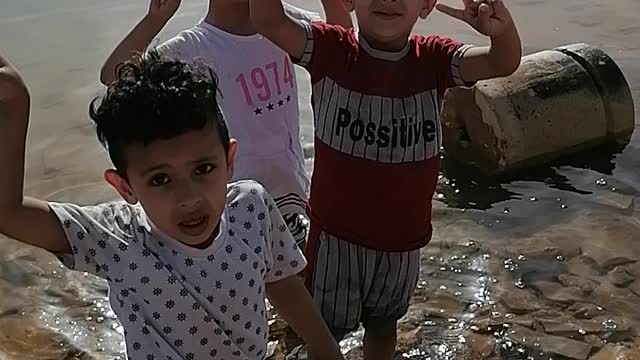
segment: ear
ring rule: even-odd
[[[127,203],[132,204],[137,204],[138,200],[133,191],[127,180],[123,177],[115,170],[110,169],[105,171],[104,176],[105,180],[114,188]]]
[[[429,14],[433,11],[437,2],[437,0],[424,0],[423,8],[421,12],[420,13],[420,18],[425,19],[427,18]]]
[[[234,162],[237,151],[237,145],[238,147],[237,140],[232,138],[231,137],[230,141],[228,153],[227,158],[227,164],[228,180],[231,180],[233,176],[234,168]]]

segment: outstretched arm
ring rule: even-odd
[[[281,0],[250,0],[250,6],[251,18],[257,31],[267,37],[275,44],[289,54],[293,58],[301,58],[303,54],[306,43],[306,32],[301,22],[293,19],[286,14]]]
[[[177,10],[180,4],[181,0],[151,0],[148,13],[120,43],[116,47],[107,59],[101,69],[100,76],[100,81],[105,85],[107,85],[115,80],[116,76],[115,72],[118,65],[128,60],[137,52],[143,52],[151,42],[158,34]]]
[[[347,29],[354,27],[352,21],[350,14],[349,3],[350,0],[322,0],[322,4],[324,9],[326,18],[326,23],[334,25],[339,25]]]
[[[303,283],[303,280],[298,276],[294,275],[276,282],[267,284],[267,296],[277,312],[296,332],[305,342],[313,359],[342,360],[343,358],[337,343],[327,327],[320,313]]]
[[[23,193],[26,138],[30,112],[30,96],[27,88],[15,67],[5,58],[0,53],[0,169],[0,233],[20,241],[55,252],[68,252],[70,249],[59,220],[50,210],[47,204],[40,200],[24,198]]]

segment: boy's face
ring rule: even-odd
[[[171,237],[189,246],[199,246],[207,244],[211,239],[224,210],[227,184],[232,176],[236,144],[233,139],[227,156],[214,125],[209,124],[202,129],[191,131],[171,139],[154,141],[146,146],[139,144],[130,146],[126,149],[127,169],[127,179],[121,178],[113,169],[106,172],[105,176],[127,202],[132,203],[140,202],[144,208],[147,215],[160,230]]]
[[[355,11],[360,31],[366,36],[367,40],[372,41],[375,45],[393,48],[396,43],[400,47],[404,46],[408,37],[417,21],[419,17],[426,18],[435,5],[436,0],[353,0],[353,7]]]

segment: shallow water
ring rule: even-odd
[[[597,359],[640,359],[640,354],[625,351],[640,348],[640,263],[640,211],[636,209],[640,188],[640,136],[637,132],[625,148],[601,148],[546,167],[537,168],[499,181],[468,177],[458,168],[444,170],[435,201],[435,238],[424,251],[422,277],[411,311],[401,323],[399,359],[544,359],[587,358],[604,348]],[[33,95],[33,114],[29,137],[26,193],[55,200],[91,203],[115,197],[102,183],[102,171],[107,164],[106,154],[96,143],[87,115],[87,103],[102,90],[97,81],[98,68],[110,49],[146,11],[145,1],[59,0],[55,2],[0,0],[0,46],[21,68]],[[107,303],[104,282],[83,274],[66,271],[50,254],[0,238],[3,250],[0,260],[0,359],[115,359],[123,350],[121,329]],[[591,0],[513,0],[508,2],[518,23],[527,53],[575,42],[586,42],[604,49],[623,69],[638,104],[640,97],[640,27],[637,22],[640,3],[634,0],[595,1]],[[435,31],[469,42],[483,42],[463,24],[437,14],[417,26],[417,32]],[[186,2],[161,38],[195,22],[206,9],[203,2]],[[312,125],[310,121],[309,86],[301,75],[304,142],[311,156]],[[360,359],[361,333],[356,333],[342,344],[350,359]],[[275,323],[272,330],[280,348],[291,347],[296,343]],[[317,10],[315,1],[293,1]]]

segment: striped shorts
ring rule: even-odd
[[[340,340],[349,333],[358,329],[361,323],[366,330],[374,333],[394,328],[397,321],[407,313],[410,301],[417,284],[420,268],[420,249],[407,252],[387,252],[374,250],[350,243],[324,232],[317,234],[312,230],[307,247],[307,257],[311,266],[307,275],[307,285],[326,322],[336,339]]]

